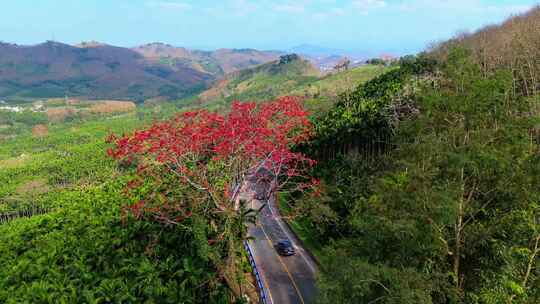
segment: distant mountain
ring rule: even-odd
[[[75,45],[77,47],[82,47],[80,48],[89,47],[93,47],[106,46],[107,44],[96,41],[84,41],[80,43]]]
[[[251,49],[219,49],[215,51],[208,51],[192,50],[181,47],[175,47],[167,44],[159,43],[151,43],[133,48],[133,50],[139,53],[147,59],[151,61],[160,62],[172,66],[181,66],[190,67],[204,73],[210,74],[214,76],[221,76],[225,74],[248,68],[278,59],[280,55],[285,53],[277,51],[262,51]]]
[[[328,48],[307,44],[303,44],[290,49],[289,52],[296,53],[309,60],[321,70],[324,71],[330,71],[339,63],[347,59],[352,61],[353,65],[362,62],[369,57],[369,53],[358,51],[351,51],[333,48]]]
[[[307,44],[303,44],[298,46],[297,46],[290,49],[289,52],[316,57],[325,57],[335,55],[341,55],[345,53],[345,51],[337,49],[331,48],[327,48],[319,46]]]
[[[295,53],[306,56],[311,57],[319,58],[334,57],[338,56],[344,58],[342,57],[346,57],[354,61],[360,61],[378,57],[382,54],[392,54],[393,56],[397,56],[404,55],[410,53],[416,53],[413,51],[408,52],[405,50],[400,48],[394,49],[377,50],[373,49],[346,49],[330,48],[307,44],[303,44],[292,48],[287,52]]]
[[[147,61],[142,55],[129,49],[96,43],[83,44],[75,46],[50,41],[33,46],[22,46],[4,43],[0,43],[0,98],[6,99],[13,98],[38,98],[57,97],[66,95],[96,98],[143,100],[150,97],[159,96],[165,96],[169,98],[179,98],[203,88],[205,84],[214,78],[210,75],[189,67],[171,67]]]
[[[225,73],[229,73],[249,68],[275,60],[285,53],[281,52],[275,51],[260,51],[252,49],[219,49],[212,53],[212,55],[219,63]]]
[[[181,98],[203,90],[213,81],[228,73],[251,67],[277,59],[283,53],[270,51],[266,52],[249,49],[222,49],[211,52],[187,49],[160,43],[154,43],[141,46],[132,49],[113,46],[94,41],[84,42],[74,46],[51,41],[36,45],[26,46],[4,43],[0,43],[0,99],[38,98],[61,97],[65,95],[90,98],[125,99],[140,101],[154,97],[165,97],[169,99]]]
[[[156,97],[163,97],[167,99],[177,99],[197,94],[213,85],[208,91],[201,94],[201,99],[206,100],[208,96],[273,96],[282,91],[286,91],[322,71],[326,73],[331,72],[335,65],[347,59],[351,59],[353,67],[359,61],[342,50],[319,47],[311,45],[302,45],[292,49],[300,55],[287,55],[281,51],[263,51],[252,49],[220,49],[213,51],[194,50],[162,43],[152,43],[130,48],[117,47],[94,41],[83,42],[74,46],[51,41],[36,45],[26,46],[4,43],[0,43],[0,100],[44,98],[69,96],[82,97],[93,99],[126,99],[141,101]],[[288,58],[289,62],[283,63],[284,58]]]

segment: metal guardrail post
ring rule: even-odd
[[[248,241],[244,241],[244,245],[246,250],[247,251],[249,260],[253,270],[259,290],[261,301],[262,304],[268,304],[267,298],[266,296],[266,292],[259,273],[254,259],[253,254],[249,246]]]

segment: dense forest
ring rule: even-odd
[[[302,148],[320,158],[317,175],[323,180],[325,194],[316,202],[297,202],[298,222],[322,262],[324,271],[320,280],[320,303],[538,303],[540,299],[540,212],[540,158],[538,125],[539,83],[535,75],[538,71],[540,32],[528,30],[539,21],[537,9],[527,14],[516,17],[497,27],[490,27],[473,34],[456,38],[414,58],[402,58],[400,68],[359,86],[354,92],[342,95],[339,102],[316,125],[317,135],[310,145]]]

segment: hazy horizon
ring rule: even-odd
[[[0,22],[1,41],[25,45],[34,45],[49,40],[75,44],[85,41],[97,41],[115,46],[130,47],[153,42],[159,42],[193,49],[248,48],[271,50],[287,50],[304,44],[353,52],[380,52],[409,53],[421,51],[431,42],[447,39],[461,31],[473,31],[483,26],[503,21],[506,17],[523,12],[538,3],[530,0],[454,0],[413,0],[409,1],[387,0],[319,0],[279,1],[227,0],[217,4],[207,0],[200,1],[160,0],[120,0],[113,3],[103,0],[97,0],[90,3],[81,0],[67,1],[41,0],[35,1],[21,0],[16,2],[5,3]]]
[[[223,49],[239,50],[246,49],[251,49],[259,51],[274,52],[288,52],[292,53],[296,52],[302,54],[310,54],[318,52],[322,55],[359,55],[366,54],[375,55],[394,54],[391,49],[381,50],[380,54],[373,50],[349,49],[340,49],[318,45],[304,43],[293,46],[293,47],[281,49],[277,49],[246,47],[214,47],[216,48],[201,46],[193,46],[177,45],[161,41],[151,41],[129,46],[124,46],[111,43],[104,41],[91,40],[72,43],[54,39],[51,39],[38,42],[25,44],[9,41],[0,40],[0,43],[12,44],[24,47],[32,47],[51,42],[73,46],[78,46],[85,43],[89,44],[93,43],[115,47],[130,48],[136,48],[142,46],[154,44],[162,44],[184,49],[199,51],[207,51],[211,52]],[[300,49],[313,49],[317,51],[308,51],[306,52],[296,51]]]

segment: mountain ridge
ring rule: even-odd
[[[0,44],[0,97],[5,99],[12,98],[39,98],[58,97],[66,95],[93,98],[107,98],[141,100],[156,96],[166,96],[170,98],[177,98],[186,95],[212,79],[208,75],[187,67],[175,70],[165,66],[153,64],[145,60],[143,56],[129,49],[102,44],[89,47],[80,47],[52,41],[30,46],[23,46],[11,44]]]
[[[182,64],[190,66],[200,71],[220,76],[243,69],[275,60],[285,53],[278,51],[268,51],[252,49],[236,49],[222,48],[211,51],[205,51],[173,46],[172,45],[158,42],[155,42],[131,48],[149,60],[161,60],[168,59],[170,64]]]
[[[95,41],[84,42],[74,45],[53,41],[48,41],[33,45],[22,45],[0,42],[0,99],[26,99],[60,97],[67,95],[95,99],[127,99],[139,101],[155,97],[165,97],[169,99],[182,98],[204,89],[213,81],[227,73],[265,63],[277,59],[281,53],[273,51],[261,51],[250,49],[220,49],[213,52],[194,50],[158,43],[148,44],[133,48],[119,47]]]

